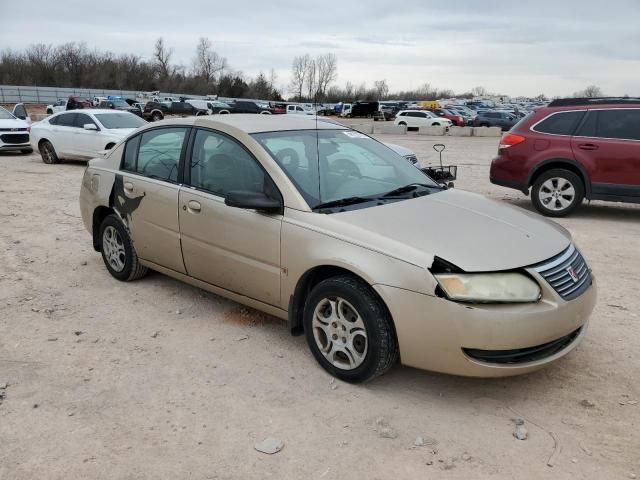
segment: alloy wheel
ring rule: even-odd
[[[118,273],[123,271],[125,267],[126,257],[124,243],[118,231],[112,226],[108,226],[104,229],[102,241],[102,247],[104,255],[112,269]]]
[[[315,308],[312,321],[313,334],[317,347],[325,358],[334,366],[343,370],[352,370],[360,366],[366,358],[368,346],[366,327],[359,313],[351,304],[341,297],[331,297],[320,300]]]
[[[570,207],[574,200],[576,195],[575,189],[572,183],[567,179],[560,177],[552,177],[545,181],[541,186],[539,192],[539,199],[543,206],[554,211],[560,211]]]

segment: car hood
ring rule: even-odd
[[[27,122],[20,119],[0,119],[0,128],[6,129],[7,128],[21,128],[19,129],[27,128],[30,126]]]
[[[571,241],[571,235],[567,230],[555,223],[531,212],[464,191],[451,189],[438,193],[379,206],[326,215],[327,220],[341,224],[326,227],[334,228],[350,241],[426,268],[431,266],[435,255],[468,272],[498,271],[524,267],[543,261],[559,253],[568,247]]]

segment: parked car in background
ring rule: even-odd
[[[474,118],[473,126],[478,127],[499,127],[503,130],[508,130],[516,124],[518,120],[514,115],[507,112],[493,111],[481,111],[475,119]]]
[[[348,382],[363,382],[386,372],[399,361],[408,366],[467,376],[486,377],[524,374],[551,364],[571,352],[584,338],[597,295],[594,275],[566,230],[547,220],[472,193],[444,188],[380,142],[354,130],[302,116],[282,115],[273,117],[226,115],[168,121],[136,131],[104,156],[91,161],[81,181],[79,204],[83,222],[110,275],[121,282],[139,279],[151,269],[266,312],[286,321],[291,333],[304,334],[314,359],[330,374]]]
[[[87,98],[83,97],[73,96],[69,96],[68,99],[60,99],[54,104],[47,105],[46,109],[46,113],[50,115],[59,112],[69,110],[92,108],[93,104],[91,100]]]
[[[406,126],[409,128],[416,128],[430,126],[442,126],[448,129],[452,124],[451,120],[445,118],[439,117],[433,113],[427,110],[404,110],[397,113],[394,123],[395,125]]]
[[[208,100],[208,106],[212,114],[230,114],[233,108],[228,104],[224,102],[217,100]]]
[[[167,104],[168,108],[168,113],[176,115],[191,115],[195,116],[206,115],[210,112],[205,108],[199,108],[188,102],[171,102]]]
[[[336,106],[338,107],[334,107],[334,109],[338,108],[338,115],[341,117],[349,117],[351,112],[352,104],[350,103],[344,103],[341,105]]]
[[[315,115],[315,112],[304,107],[300,105],[287,105],[286,108],[286,114],[307,115]]]
[[[556,217],[566,216],[576,210],[582,203],[584,199],[640,203],[640,98],[572,98],[555,100],[545,107],[540,107],[522,120],[501,138],[497,157],[491,162],[490,181],[495,184],[517,189],[528,195],[530,190],[532,203],[537,210],[545,215]]]
[[[475,111],[468,108],[464,106],[458,105],[449,105],[445,108],[455,113],[463,116],[466,125],[472,125],[474,120],[477,115]]]
[[[265,114],[272,114],[271,107],[269,104],[260,102],[245,100],[237,100],[231,104],[232,109],[231,113],[242,113]]]
[[[19,151],[25,154],[32,153],[32,148],[30,144],[30,126],[26,121],[28,117],[23,104],[17,104],[11,112],[0,106],[0,151]]]
[[[440,117],[445,118],[450,120],[454,126],[461,126],[459,127],[465,126],[466,123],[464,117],[460,114],[454,112],[448,109],[442,108],[427,108],[427,110],[431,112]]]
[[[270,102],[270,107],[273,114],[286,114],[287,112],[287,105],[286,103],[282,103]]]
[[[375,101],[355,101],[351,106],[351,108],[347,116],[353,118],[360,117],[373,118],[375,112],[379,110],[379,102]]]
[[[165,103],[154,101],[150,101],[146,103],[142,112],[142,116],[145,120],[153,122],[163,120],[165,115],[169,113],[169,106]]]
[[[108,98],[104,96],[96,96],[92,98],[92,103],[94,107],[98,107],[98,106],[102,101],[106,101]]]
[[[141,117],[142,113],[139,108],[131,105],[124,100],[120,98],[116,99],[110,99],[99,102],[98,108],[103,109],[110,109],[123,111],[128,112]]]
[[[129,112],[112,109],[88,109],[83,111],[65,112],[60,112],[34,124],[31,133],[31,146],[40,152],[43,162],[51,164],[59,163],[61,159],[87,160],[100,155],[100,152],[111,148],[134,130],[146,124],[141,118]]]

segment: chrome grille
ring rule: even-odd
[[[542,263],[533,266],[533,269],[545,279],[564,300],[571,300],[577,297],[586,291],[592,283],[591,272],[583,257],[573,244],[569,246],[565,251]]]

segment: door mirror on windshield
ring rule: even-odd
[[[261,192],[235,190],[227,193],[225,199],[225,203],[227,206],[245,209],[250,209],[268,213],[282,213],[282,205],[281,201],[272,198]]]
[[[87,123],[83,125],[83,128],[86,130],[91,130],[95,131],[97,130],[97,126],[95,124],[91,123]]]

